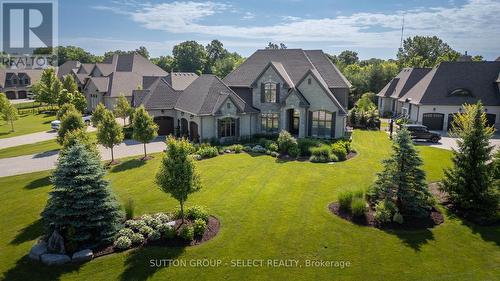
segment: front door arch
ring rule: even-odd
[[[194,141],[195,142],[199,142],[198,124],[196,122],[192,121],[190,122],[189,123],[189,134],[190,140]]]

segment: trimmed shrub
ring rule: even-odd
[[[239,144],[234,144],[236,145],[232,145],[226,148],[228,149],[235,152],[236,153],[241,153],[241,150],[242,152],[244,148],[243,145]]]
[[[397,212],[398,213],[395,213],[393,217],[393,221],[398,223],[399,224],[403,224],[404,220],[403,215],[402,217],[401,213]]]
[[[161,238],[161,234],[160,231],[156,230],[154,230],[149,234],[148,239],[148,240],[155,241],[159,240]]]
[[[353,198],[350,206],[352,215],[357,217],[362,216],[365,214],[366,208],[366,201],[362,198],[357,197]]]
[[[198,156],[199,155],[203,158],[210,158],[215,157],[219,155],[219,151],[217,147],[209,146],[210,145],[206,146],[201,145],[197,152]]]
[[[162,234],[163,234],[165,238],[170,239],[175,237],[176,235],[175,229],[171,226],[167,224],[163,224],[159,226],[158,231]]]
[[[270,150],[272,152],[278,152],[278,150],[279,148],[277,143],[273,142],[271,142],[266,148]]]
[[[346,160],[347,152],[345,147],[342,142],[338,142],[333,144],[332,143],[331,148],[332,154],[337,156],[338,160],[342,161]]]
[[[317,147],[321,145],[321,142],[317,140],[308,138],[304,138],[306,139],[298,139],[297,142],[300,153],[300,156],[311,156],[311,149],[315,147]]]
[[[350,210],[351,205],[353,197],[353,193],[354,192],[350,191],[339,192],[338,197],[339,205],[340,209],[346,210]]]
[[[134,233],[131,237],[130,239],[133,244],[142,244],[144,241],[144,236],[142,234],[138,233]]]
[[[138,230],[144,226],[147,226],[145,222],[139,219],[140,220],[127,220],[125,223],[125,225],[135,231],[140,231]]]
[[[193,224],[194,234],[196,236],[202,236],[206,230],[207,224],[204,219],[196,219]]]
[[[293,144],[289,147],[288,152],[289,156],[295,158],[299,157],[300,151],[296,143],[294,144]]]
[[[286,130],[282,130],[279,135],[277,142],[279,150],[282,153],[289,154],[289,149],[294,146],[297,146],[297,142],[295,138],[288,132]]]
[[[277,152],[272,151],[270,155],[273,157],[277,158],[278,156],[279,158],[279,153]]]
[[[186,217],[191,220],[194,220],[201,219],[205,221],[208,221],[208,216],[209,218],[208,212],[204,207],[200,206],[191,206],[193,207],[189,207],[186,211]]]
[[[134,233],[134,231],[129,228],[124,228],[119,231],[117,236],[120,237],[124,236],[125,237],[129,238],[130,239]]]
[[[265,153],[266,151],[267,150],[263,147],[259,145],[254,146],[251,150],[251,152],[256,153]]]
[[[132,245],[132,243],[131,239],[125,236],[120,236],[115,242],[115,247],[122,250],[127,249]]]
[[[163,213],[157,213],[153,215],[154,218],[161,221],[163,223],[165,223],[171,221],[171,216],[169,214]]]
[[[185,240],[188,241],[192,241],[194,238],[194,230],[193,226],[189,225],[185,225],[181,230],[179,236]]]
[[[337,159],[331,152],[331,148],[327,145],[322,145],[318,147],[314,147],[310,149],[311,155],[310,160],[311,162],[320,163],[324,163],[332,161],[334,161]]]
[[[140,228],[139,231],[144,237],[149,237],[150,234],[154,231],[153,228],[152,228],[148,226],[144,226]]]
[[[393,217],[393,214],[397,212],[397,208],[393,202],[388,200],[383,200],[379,202],[378,202],[376,206],[375,207],[375,212],[374,216],[377,221],[381,223],[385,223],[391,221]]]

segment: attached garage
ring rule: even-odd
[[[16,93],[13,91],[8,91],[5,93],[7,98],[10,99],[16,99]]]
[[[426,126],[430,130],[439,130],[437,131],[443,130],[444,120],[444,114],[438,113],[424,113],[422,119],[422,124]]]
[[[19,91],[18,94],[18,98],[21,99],[26,99],[27,97],[27,92],[25,91]]]
[[[167,135],[174,134],[174,120],[172,117],[164,116],[159,116],[154,118],[154,122],[158,125],[158,134],[161,135]]]

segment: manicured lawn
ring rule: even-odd
[[[0,149],[0,159],[5,158],[15,157],[24,155],[28,155],[41,153],[60,149],[60,145],[57,142],[55,138],[51,140],[43,141],[31,144],[22,145],[3,149]]]
[[[38,132],[51,130],[50,125],[51,121],[55,120],[55,115],[45,114],[26,114],[21,116],[18,120],[14,122],[14,132],[11,132],[11,124],[1,120],[0,123],[0,138],[5,138],[17,136],[27,134]]]
[[[357,157],[348,161],[331,165],[294,162],[279,162],[268,156],[253,157],[246,154],[226,155],[199,162],[204,189],[189,198],[187,205],[202,204],[221,220],[221,232],[212,240],[199,246],[183,248],[165,248],[155,247],[129,251],[100,258],[80,266],[68,266],[60,268],[47,268],[30,263],[24,256],[43,230],[38,216],[44,207],[50,187],[48,172],[1,178],[0,217],[0,270],[7,280],[146,280],[289,280],[496,280],[500,274],[500,228],[468,226],[459,219],[447,216],[445,223],[431,230],[392,232],[354,225],[330,214],[326,205],[335,200],[338,191],[368,187],[381,167],[380,160],[387,156],[390,150],[390,144],[386,133],[354,131],[354,144],[359,153]],[[160,162],[160,154],[145,164],[133,159],[113,168],[109,175],[114,190],[122,203],[131,197],[135,200],[137,214],[172,210],[178,204],[154,185],[154,175]],[[421,147],[429,182],[442,178],[442,168],[450,165],[450,152],[428,147]],[[302,267],[283,268],[259,267],[231,267],[231,259],[297,259]],[[189,262],[193,259],[221,259],[221,267],[150,267],[150,259],[174,259]],[[351,262],[351,266],[343,269],[328,267],[306,268],[303,263],[307,260],[342,260]]]

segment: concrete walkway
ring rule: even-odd
[[[40,132],[13,137],[0,139],[0,149],[22,145],[29,144],[37,143],[38,142],[45,141],[57,138],[57,131],[53,130],[50,131]],[[86,131],[91,132],[96,131],[96,127],[88,126]]]
[[[32,155],[28,155],[10,158],[0,159],[0,177],[16,175],[53,169],[56,164],[58,156],[58,151],[51,151]],[[144,153],[143,148],[143,144],[130,140],[126,140],[125,142],[114,148],[114,153],[115,159],[133,156],[141,155]],[[163,151],[166,146],[164,141],[165,137],[159,137],[147,145],[147,154]],[[103,147],[99,146],[100,153],[103,160],[111,160],[111,150]]]

